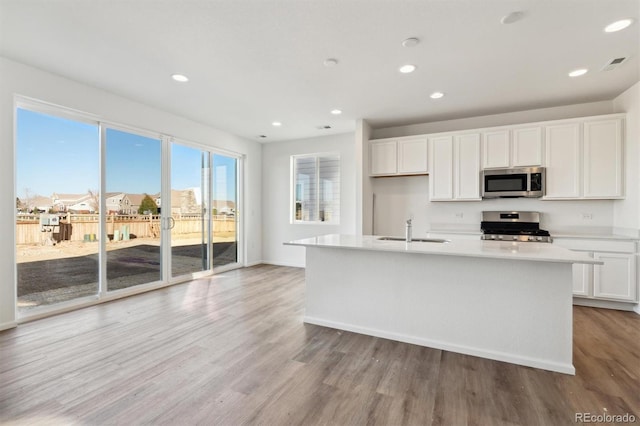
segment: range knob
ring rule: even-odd
[[[497,238],[501,240],[503,239],[503,236],[502,235],[498,235]]]
[[[491,235],[490,237],[493,241],[494,239],[495,241],[496,237],[495,235]]]
[[[536,239],[535,237],[531,236],[529,236],[528,239],[528,241],[535,241]]]
[[[538,236],[537,239],[537,241],[541,241],[544,239],[540,236]]]
[[[519,239],[518,238],[517,236],[513,236],[512,238],[514,241]]]

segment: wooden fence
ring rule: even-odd
[[[16,244],[30,244],[42,242],[46,237],[51,236],[57,241],[67,240],[74,241],[84,241],[87,237],[96,239],[99,234],[99,214],[68,214],[60,216],[60,225],[53,228],[53,234],[42,231],[39,221],[39,215],[19,215],[16,224]],[[122,236],[124,228],[128,227],[128,231],[131,237],[159,237],[160,229],[160,215],[108,215],[107,220],[107,233],[111,239],[116,229]],[[173,235],[199,234],[202,230],[202,217],[197,214],[173,214],[175,225],[171,231]],[[213,234],[224,233],[235,233],[236,227],[235,217],[223,215],[215,215],[213,219]]]

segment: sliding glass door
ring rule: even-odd
[[[162,266],[161,245],[163,228],[158,204],[161,203],[161,165],[162,145],[160,139],[111,128],[106,128],[105,134],[105,213],[103,219],[106,232],[106,268],[107,290],[112,291],[162,280]]]
[[[238,158],[217,154],[213,154],[213,161],[212,185],[213,193],[212,203],[213,211],[213,268],[234,264],[238,263],[238,199],[237,195],[238,183]]]
[[[171,146],[171,197],[170,202],[163,205],[162,209],[170,209],[171,247],[171,273],[172,277],[187,275],[211,269],[210,242],[210,152],[173,142]]]
[[[16,109],[16,207],[17,308],[20,315],[25,314],[33,309],[98,294],[98,260],[99,246],[97,242],[98,228],[97,214],[99,194],[99,128],[97,124],[20,108]]]
[[[142,285],[152,288],[185,278],[203,275],[212,270],[229,269],[240,265],[239,234],[239,178],[240,158],[171,141],[170,137],[103,123],[80,113],[24,100],[16,110],[16,208],[17,306],[20,316],[34,315],[62,302],[71,305],[99,299],[110,293],[121,292]]]

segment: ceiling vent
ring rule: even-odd
[[[627,60],[627,57],[621,57],[610,60],[602,69],[602,71],[609,71],[617,67],[623,63]]]

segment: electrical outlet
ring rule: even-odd
[[[581,214],[582,220],[592,220],[593,218],[593,214],[591,213],[583,213]]]
[[[460,219],[464,218],[463,217],[463,212],[458,212],[456,213],[455,214],[455,218]]]

